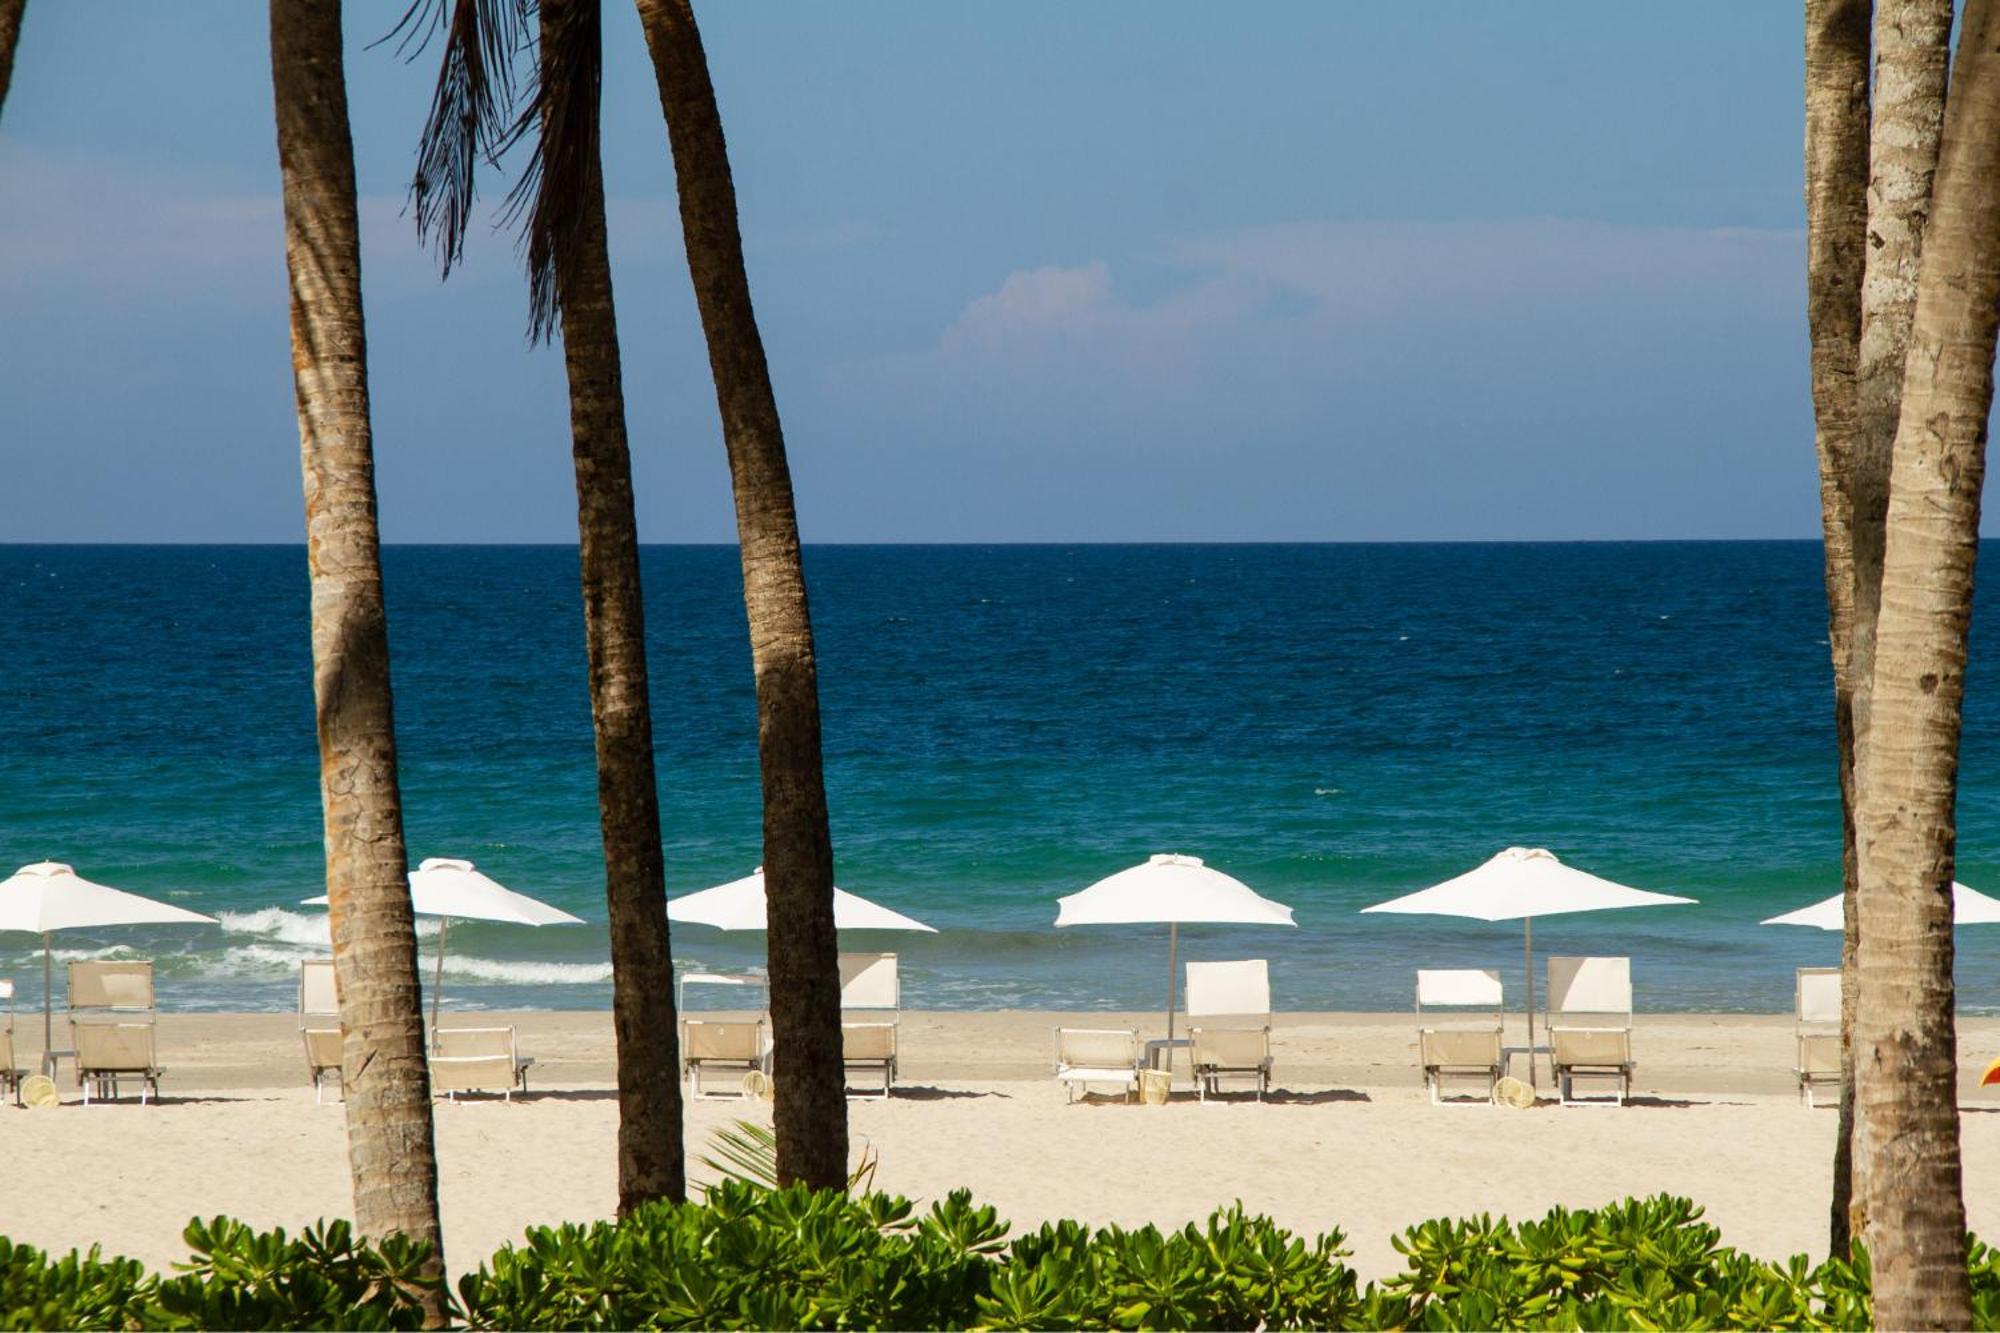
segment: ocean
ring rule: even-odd
[[[1298,929],[1187,927],[1182,958],[1268,957],[1280,1009],[1406,1009],[1416,966],[1497,966],[1519,1003],[1520,925],[1356,914],[1361,907],[1459,873],[1508,845],[1545,846],[1579,867],[1700,905],[1538,920],[1537,951],[1630,953],[1640,1010],[1786,1011],[1795,967],[1838,962],[1838,935],[1756,923],[1838,890],[1840,837],[1818,545],[1771,543],[812,547],[806,557],[821,669],[827,777],[840,884],[939,927],[939,935],[853,936],[848,943],[902,954],[906,1008],[1156,1008],[1164,1001],[1165,927],[1052,929],[1056,898],[1160,850],[1200,856],[1297,910]],[[325,952],[324,916],[299,901],[324,890],[302,547],[0,547],[6,630],[0,649],[0,869],[53,858],[89,877],[217,915],[222,925],[58,935],[59,957],[153,957],[166,1010],[291,1009],[298,960]],[[564,547],[394,547],[384,552],[407,829],[412,857],[455,856],[586,919],[582,928],[453,924],[446,970],[447,1008],[608,1007],[610,988],[575,551]],[[733,547],[649,547],[643,556],[669,892],[686,892],[745,874],[760,861],[753,686]],[[2000,714],[1990,588],[1975,618],[1960,797],[1960,879],[2000,892]],[[2000,927],[1960,933],[1960,993],[1967,1012],[2000,1012]],[[762,937],[677,928],[676,960],[705,969],[760,963]],[[0,972],[39,1004],[39,940],[0,934]]]

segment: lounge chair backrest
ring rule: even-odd
[[[435,1033],[436,1046],[431,1061],[432,1090],[440,1092],[512,1090],[518,1081],[518,1065],[515,1055],[515,1030],[511,1027],[487,1028],[440,1028]]]
[[[1131,1068],[1136,1066],[1138,1055],[1137,1035],[1130,1030],[1058,1028],[1058,1060],[1062,1065],[1083,1068]]]
[[[301,964],[299,995],[299,1011],[301,1015],[337,1015],[339,1010],[337,985],[334,965],[331,959],[304,960]]]
[[[1839,1024],[1841,1015],[1841,976],[1839,968],[1801,968],[1796,971],[1795,999],[1798,1024]]]
[[[1480,1029],[1427,1029],[1420,1031],[1420,1064],[1426,1068],[1449,1067],[1492,1067],[1501,1064],[1501,1032],[1496,1026]]]
[[[1236,1069],[1254,1067],[1270,1056],[1270,1033],[1266,1028],[1205,1028],[1196,1026],[1190,1030],[1191,1061],[1196,1067],[1213,1066]]]
[[[1490,969],[1418,969],[1416,976],[1416,1001],[1418,1006],[1440,1006],[1476,1007],[1499,1011],[1503,1004],[1503,989],[1499,973]]]
[[[1632,1010],[1632,998],[1629,957],[1550,957],[1547,961],[1547,1009],[1550,1015],[1584,1015],[1617,1016],[1629,1021]]]
[[[137,1022],[79,1018],[73,1020],[72,1031],[76,1068],[81,1071],[145,1071],[155,1067],[154,1026],[149,1022]]]
[[[69,963],[68,984],[69,1005],[73,1009],[151,1010],[154,1006],[153,966],[150,961],[97,961]]]
[[[308,1028],[303,1031],[310,1066],[322,1069],[337,1069],[342,1065],[344,1037],[342,1032],[335,1028]]]
[[[894,1010],[900,1008],[900,986],[897,954],[892,953],[841,953],[838,959],[841,987],[841,1005],[844,1010],[863,1009]]]
[[[687,1019],[684,1023],[682,1059],[725,1061],[756,1061],[763,1055],[763,1024],[755,1021],[715,1021],[703,1019]]]
[[[875,1061],[892,1059],[897,1055],[896,1024],[884,1022],[843,1023],[842,1029],[843,1059],[849,1062]]]
[[[1271,1012],[1270,990],[1267,959],[1221,962],[1191,962],[1186,965],[1185,1013],[1190,1017],[1240,1016],[1267,1019]]]
[[[1816,1077],[1839,1077],[1843,1072],[1841,1044],[1838,1032],[1816,1034],[1802,1034],[1798,1040],[1799,1073]]]

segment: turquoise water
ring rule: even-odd
[[[1269,956],[1281,1008],[1403,1008],[1415,965],[1499,965],[1518,994],[1519,926],[1357,915],[1358,908],[1459,872],[1509,844],[1545,845],[1582,868],[1701,901],[1700,906],[1538,921],[1538,949],[1630,952],[1642,1008],[1776,1010],[1789,1007],[1792,967],[1836,961],[1836,936],[1754,924],[1838,888],[1839,835],[1817,546],[1805,543],[1618,545],[819,547],[807,554],[824,685],[827,771],[841,884],[941,927],[939,936],[855,938],[903,953],[909,1007],[1154,1007],[1164,987],[1164,928],[1052,930],[1055,897],[1162,849],[1200,855],[1297,909],[1298,930],[1189,928],[1183,957]],[[89,876],[221,916],[222,928],[147,928],[57,939],[65,956],[153,956],[168,1008],[290,1008],[297,960],[323,951],[323,919],[297,902],[322,888],[302,549],[0,547],[7,631],[0,648],[0,863],[64,859]],[[585,928],[453,925],[446,986],[451,1007],[608,1005],[608,970],[575,554],[566,548],[400,548],[385,555],[411,854],[466,856],[504,882],[584,916]],[[759,860],[753,693],[733,548],[647,549],[650,644],[671,892],[745,874]],[[2000,725],[1989,605],[1976,615],[1961,802],[1961,879],[2000,892]],[[1961,934],[1960,981],[1968,1010],[2000,1006],[2000,928]],[[685,927],[674,942],[683,963],[731,967],[760,961],[761,938]],[[0,971],[40,996],[34,940],[0,935]]]

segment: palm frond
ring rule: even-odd
[[[534,0],[413,0],[391,36],[401,35],[398,53],[413,61],[440,32],[444,39],[438,80],[418,151],[418,163],[410,193],[420,240],[434,246],[446,276],[461,256],[476,197],[476,170],[479,157],[494,161],[511,138],[516,117],[515,61],[524,48],[534,12]]]
[[[521,223],[530,290],[530,340],[549,338],[559,325],[562,296],[559,275],[586,240],[587,219],[601,204],[602,188],[599,136],[602,57],[600,0],[542,0],[540,7],[540,54],[535,91],[502,146],[534,134],[535,145],[528,163],[510,191],[504,218]]]
[[[772,1128],[739,1118],[730,1125],[717,1129],[710,1138],[713,1150],[720,1158],[705,1155],[700,1159],[702,1165],[720,1176],[772,1188],[778,1184],[775,1132]]]
[[[729,1126],[717,1129],[710,1138],[716,1156],[702,1156],[700,1163],[718,1176],[776,1189],[778,1182],[776,1139],[774,1129],[749,1120],[737,1119]],[[849,1194],[864,1194],[872,1192],[881,1157],[872,1144],[864,1146],[858,1163],[846,1181]]]

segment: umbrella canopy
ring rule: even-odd
[[[1242,882],[1205,864],[1197,857],[1157,853],[1142,864],[1128,868],[1058,900],[1057,927],[1091,924],[1171,923],[1223,923],[1295,925],[1292,908],[1258,895]]]
[[[1954,926],[2000,923],[2000,900],[1973,889],[1961,883],[1953,882]],[[1808,926],[1830,931],[1838,931],[1844,928],[1843,895],[1838,894],[1810,906],[1764,920],[1759,924]]]
[[[1168,923],[1169,927],[1168,991],[1166,1017],[1168,1040],[1172,1040],[1175,1002],[1178,926],[1183,923],[1221,923],[1296,926],[1291,908],[1257,894],[1244,883],[1205,864],[1200,858],[1174,854],[1153,854],[1146,862],[1116,873],[1058,901],[1057,927],[1098,924]]]
[[[759,866],[749,876],[667,901],[668,918],[674,922],[706,925],[726,931],[761,931],[767,929],[767,906],[763,868]],[[837,930],[888,930],[936,933],[935,928],[836,887],[834,891],[834,923]]]
[[[162,923],[216,923],[212,917],[86,880],[65,863],[43,862],[25,866],[0,883],[0,929],[44,934],[63,929]]]
[[[426,858],[409,876],[413,912],[441,918],[433,989],[432,1028],[436,1033],[449,925],[452,919],[490,921],[518,925],[585,924],[579,917],[505,887],[476,869],[470,861],[452,858]],[[326,894],[302,900],[305,905],[325,906],[329,903]]]
[[[1367,913],[1394,913],[1456,916],[1493,922],[1579,912],[1691,903],[1694,899],[1631,888],[1567,866],[1547,850],[1511,846],[1472,870],[1430,888],[1363,909]]]
[[[1693,903],[1695,899],[1631,888],[1567,866],[1546,849],[1509,847],[1472,870],[1424,890],[1366,908],[1363,912],[1457,916],[1490,922],[1524,920],[1524,968],[1526,975],[1527,1023],[1531,1078],[1534,1082],[1534,979],[1532,961],[1532,919],[1537,916]]]
[[[212,917],[86,880],[65,863],[43,862],[25,866],[0,883],[0,930],[41,933],[44,945],[45,1052],[52,1047],[52,974],[51,933],[58,930],[143,924],[216,924]]]

